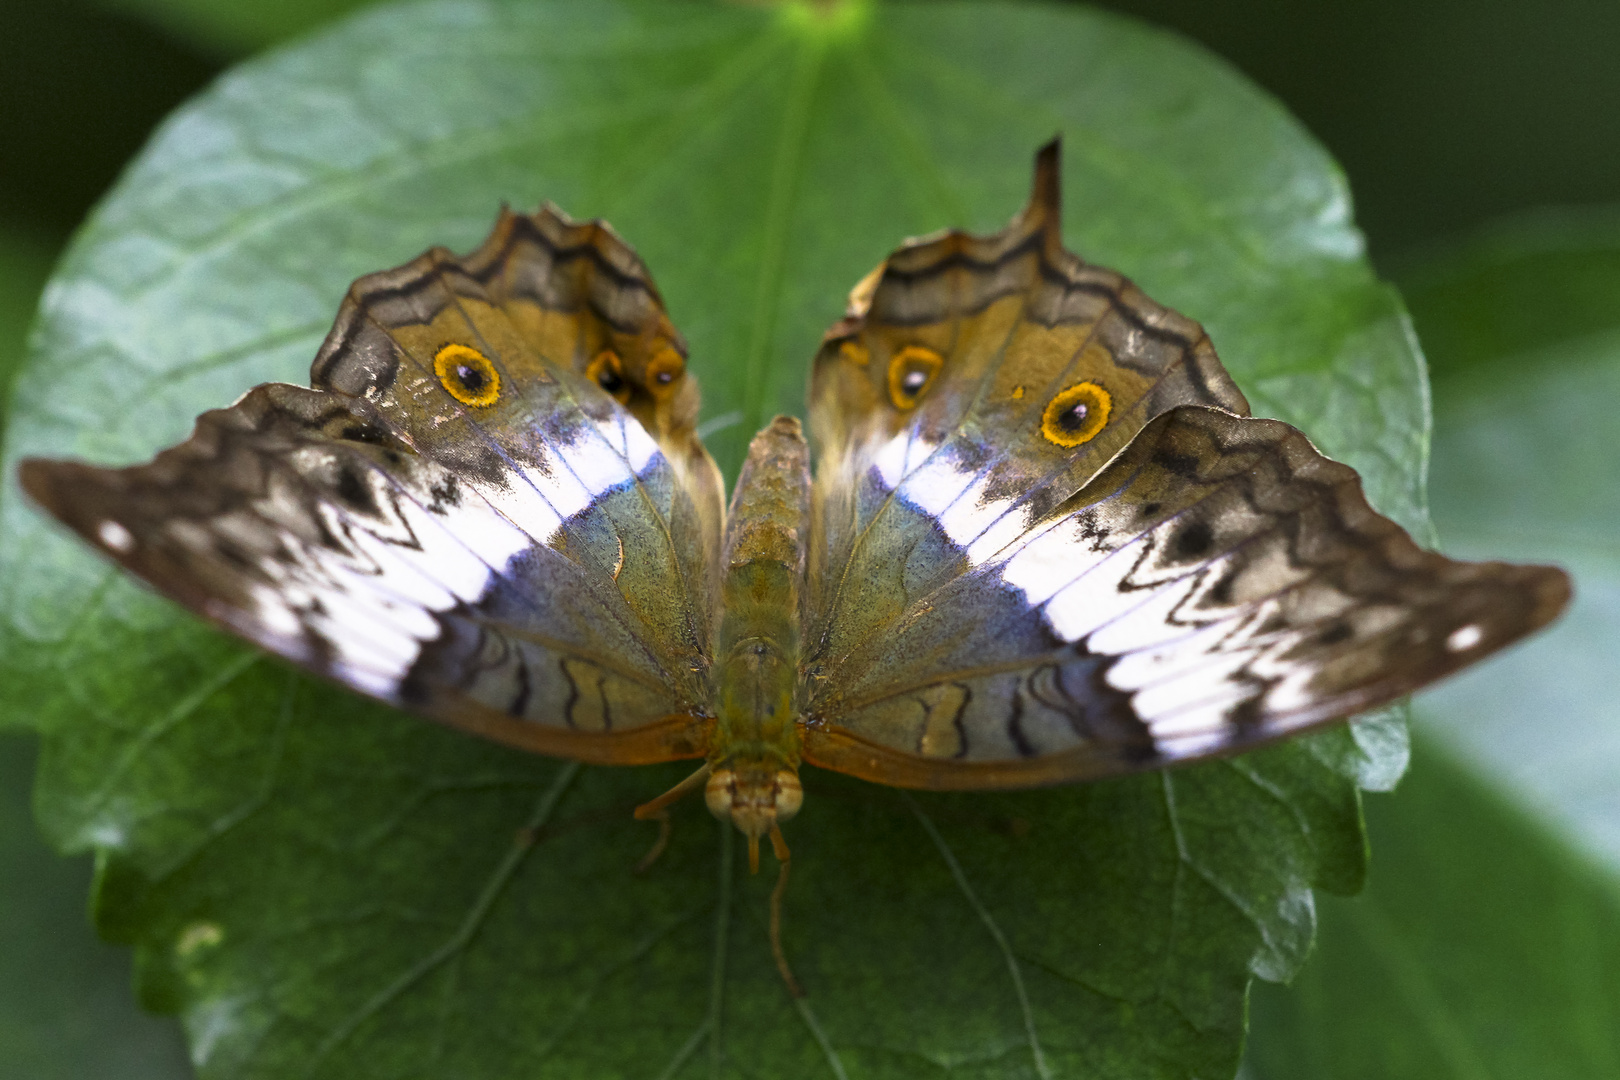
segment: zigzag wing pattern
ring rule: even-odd
[[[1319,455],[1302,434],[1284,423],[1183,406],[1154,420],[1104,472],[1036,527],[1002,545],[966,545],[969,570],[912,608],[893,631],[851,656],[817,702],[806,743],[807,761],[893,783],[929,787],[1023,786],[1095,777],[1229,752],[1379,705],[1467,665],[1549,622],[1568,603],[1568,578],[1555,568],[1455,561],[1419,548],[1403,530],[1368,507],[1354,471]]]

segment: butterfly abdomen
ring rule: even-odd
[[[709,805],[718,816],[728,816],[746,833],[755,838],[797,809],[800,750],[795,705],[799,658],[799,612],[805,574],[810,481],[808,448],[797,420],[781,416],[755,437],[739,477],[728,517],[723,554],[720,622],[716,636],[715,719],[708,756],[715,770],[709,785]]]

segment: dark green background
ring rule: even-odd
[[[1596,0],[1321,4],[1150,0],[1102,5],[1177,29],[1222,55],[1289,106],[1347,169],[1375,263],[1410,288],[1418,329],[1436,366],[1437,458],[1444,467],[1450,416],[1468,420],[1467,370],[1498,340],[1520,334],[1488,359],[1511,381],[1520,371],[1501,365],[1537,340],[1584,340],[1620,324],[1620,245],[1581,215],[1522,229],[1521,249],[1545,250],[1549,234],[1580,255],[1549,267],[1505,241],[1473,260],[1497,268],[1483,283],[1435,258],[1496,220],[1533,207],[1620,203],[1620,6]],[[1375,859],[1369,898],[1323,903],[1322,953],[1292,989],[1257,991],[1253,1076],[1616,1076],[1618,893],[1584,834],[1447,737],[1443,717],[1427,730],[1421,701],[1413,773],[1397,795],[1368,800]],[[231,61],[342,8],[331,0],[301,0],[252,17],[219,20],[205,0],[134,0],[98,5],[57,0],[8,0],[0,13],[0,336],[0,371],[9,371],[21,348],[15,331],[57,248],[162,116]],[[66,928],[79,923],[90,867],[55,859],[34,839],[24,811],[32,745],[17,732],[0,736],[0,1076],[184,1076],[184,1055],[171,1022],[137,1015],[125,991],[128,962],[121,951],[36,924],[42,896]],[[1504,310],[1530,307],[1540,316],[1472,338],[1485,289]],[[1427,926],[1420,916],[1428,896],[1450,913],[1472,898],[1482,915],[1477,926]],[[1560,310],[1560,289],[1521,287],[1521,279],[1558,282],[1561,271],[1589,284],[1582,309]],[[1436,514],[1444,538],[1449,519],[1468,532],[1468,506],[1448,510],[1448,491],[1436,486]],[[1385,1014],[1349,992],[1413,1003],[1410,1016]],[[1474,300],[1452,295],[1461,276]]]

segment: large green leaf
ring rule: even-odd
[[[680,769],[580,769],[479,743],[316,684],[213,633],[110,571],[38,518],[8,486],[0,527],[4,663],[22,711],[46,736],[37,802],[44,827],[63,849],[99,852],[95,913],[103,933],[135,944],[143,1001],[182,1013],[204,1076],[753,1074],[1219,1076],[1236,1068],[1249,975],[1286,977],[1309,947],[1315,885],[1350,892],[1362,881],[1364,853],[1356,786],[1388,786],[1404,765],[1404,727],[1391,716],[1230,762],[1067,790],[1000,796],[913,797],[823,774],[807,776],[808,808],[791,829],[796,859],[784,937],[810,999],[797,1007],[774,974],[763,924],[768,877],[748,878],[728,830],[684,806],[669,855],[644,879],[628,871],[651,838],[627,811],[673,781]],[[1023,202],[1032,148],[1058,130],[1066,135],[1069,243],[1205,322],[1257,409],[1301,423],[1323,449],[1362,468],[1374,502],[1422,533],[1423,373],[1397,300],[1367,269],[1338,170],[1276,105],[1187,43],[1108,16],[1041,6],[739,7],[561,0],[547,4],[445,3],[381,10],[239,70],[165,126],[86,227],[52,286],[7,450],[130,461],[184,435],[194,414],[268,378],[299,380],[348,280],[436,243],[470,247],[503,199],[608,216],[653,266],[705,384],[715,450],[729,468],[759,421],[800,404],[808,357],[850,285],[902,236],[947,224],[994,228]]]
[[[1448,746],[1420,736],[1415,743],[1411,773],[1396,794],[1368,799],[1367,817],[1377,857],[1366,893],[1353,899],[1325,898],[1317,950],[1290,987],[1256,987],[1247,1075],[1252,1080],[1421,1080],[1525,1077],[1540,1080],[1608,1080],[1620,1074],[1620,901],[1614,876],[1599,871],[1558,833],[1537,821],[1491,776],[1462,764]]]
[[[1364,897],[1324,905],[1321,949],[1293,989],[1257,994],[1252,1063],[1261,1078],[1532,1076],[1600,1080],[1620,1073],[1620,876],[1620,705],[1612,691],[1620,623],[1620,414],[1620,216],[1608,211],[1539,214],[1494,227],[1449,254],[1413,268],[1402,281],[1437,369],[1432,489],[1437,523],[1447,546],[1464,554],[1562,562],[1576,578],[1575,601],[1564,620],[1511,654],[1427,694],[1417,707],[1422,752],[1398,795],[1368,808],[1380,860]]]

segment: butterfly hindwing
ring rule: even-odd
[[[985,238],[954,231],[905,244],[854,289],[847,317],[829,331],[814,365],[810,420],[819,455],[808,647],[813,663],[830,665],[901,617],[911,604],[965,569],[962,550],[1022,531],[1080,488],[1154,416],[1179,404],[1202,403],[1246,413],[1248,404],[1221,367],[1201,326],[1148,299],[1120,274],[1084,263],[1062,248],[1057,144],[1040,151],[1030,204],[1003,232]]]
[[[693,727],[703,708],[721,508],[719,475],[691,430],[697,398],[677,337],[637,256],[602,225],[574,225],[549,208],[532,217],[505,213],[485,246],[464,260],[437,249],[404,266],[357,280],[312,368],[312,388],[261,385],[230,409],[203,414],[192,438],[145,466],[113,471],[54,461],[26,463],[23,483],[47,508],[163,591],[267,648],[365,692],[511,743],[595,761],[658,760],[700,753]]]

